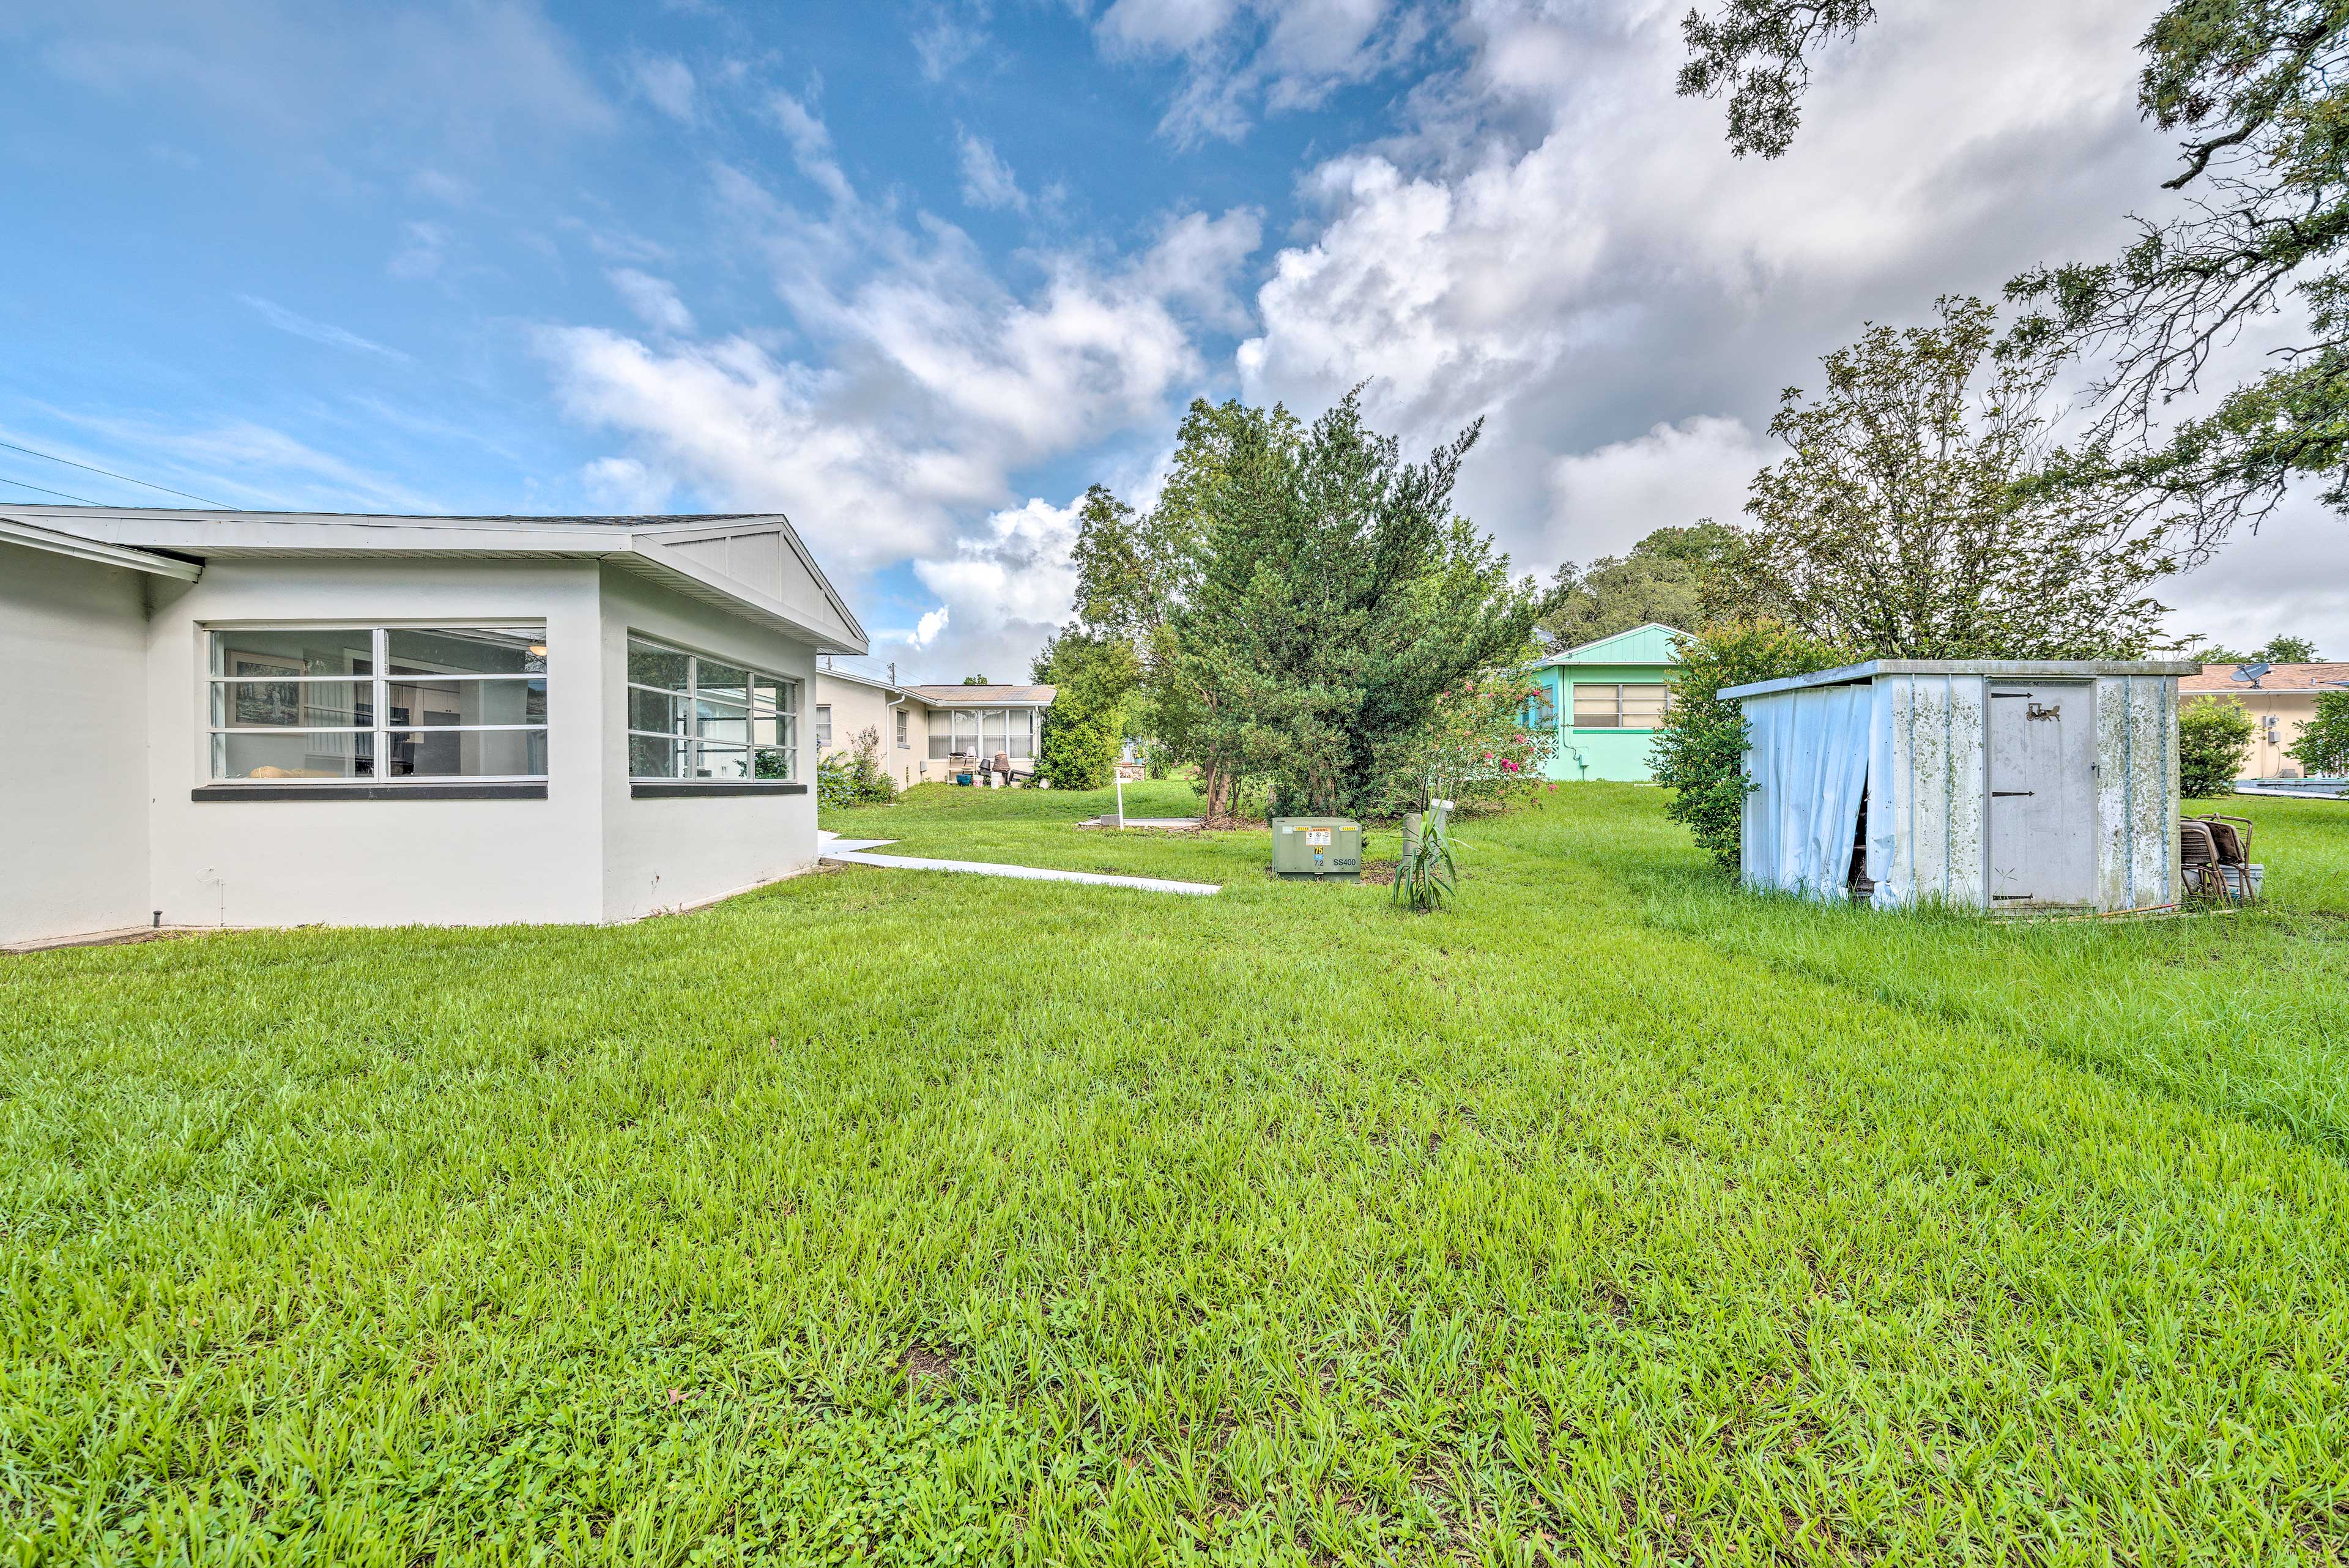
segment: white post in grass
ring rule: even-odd
[[[1124,814],[1123,805],[1123,780],[1122,772],[1113,767],[1113,778],[1116,794],[1116,810],[1119,830],[1123,830],[1125,826]]]

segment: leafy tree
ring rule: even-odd
[[[1507,559],[1449,505],[1459,467],[1479,434],[1475,425],[1418,465],[1401,462],[1397,441],[1369,430],[1352,392],[1298,437],[1284,410],[1239,410],[1218,424],[1201,497],[1195,558],[1180,601],[1169,615],[1153,683],[1164,693],[1157,712],[1180,711],[1186,747],[1205,769],[1211,814],[1243,775],[1269,776],[1281,809],[1376,815],[1423,794],[1417,766],[1431,718],[1444,692],[1476,672],[1514,660],[1547,602],[1534,583],[1511,579]]]
[[[1991,359],[1996,313],[1978,299],[1942,298],[1936,326],[1902,330],[1871,326],[1858,343],[1825,357],[1826,389],[1815,402],[1789,388],[1770,430],[1793,453],[1755,476],[1745,509],[1752,522],[1727,572],[1745,601],[1814,636],[1886,658],[2085,658],[2138,655],[2156,639],[2163,607],[2146,590],[2174,566],[2162,529],[2117,515],[2093,489],[2044,483],[2044,467],[2053,449],[2043,403],[2051,371],[2041,364]]]
[[[2319,662],[2320,657],[2313,641],[2303,638],[2280,634],[2272,637],[2261,647],[2250,652],[2236,651],[2216,644],[2202,645],[2185,656],[2205,664],[2242,664],[2253,662],[2289,664]]]
[[[1120,639],[1093,635],[1073,627],[1051,637],[1032,663],[1031,680],[1056,688],[1051,706],[1046,711],[1037,764],[1038,777],[1056,788],[1082,790],[1102,788],[1109,783],[1125,732],[1125,704],[1140,675],[1133,647]]]
[[[1653,622],[1687,629],[1721,613],[1721,566],[1737,554],[1738,539],[1735,528],[1706,520],[1690,526],[1659,528],[1640,540],[1622,556],[1599,556],[1584,569],[1568,561],[1558,567],[1551,587],[1557,606],[1542,618],[1539,629],[1565,646],[1575,646]]]
[[[2316,698],[2316,711],[2288,752],[2312,777],[2349,774],[2349,690],[2323,692]]]
[[[1832,40],[1849,37],[1875,19],[1872,0],[1728,0],[1714,18],[1692,9],[1681,25],[1690,56],[1678,73],[1677,91],[1683,96],[1712,98],[1728,93],[1729,143],[1736,156],[1755,152],[1769,160],[1786,151],[1799,121],[1798,99],[1807,84],[1812,53]]]
[[[964,677],[961,683],[968,686],[980,686],[987,685],[991,683],[987,676],[983,674],[974,674]]]
[[[2187,798],[2206,799],[2230,794],[2251,747],[2257,725],[2240,701],[2230,696],[2212,696],[2191,700],[2180,705],[2178,717],[2180,794]]]
[[[1721,688],[1806,673],[1855,661],[1855,651],[1766,618],[1722,621],[1674,641],[1681,665],[1673,676],[1671,702],[1651,751],[1656,781],[1673,789],[1666,815],[1690,827],[1699,846],[1732,873],[1740,867],[1743,801],[1754,786],[1743,771],[1747,732],[1740,701],[1715,696]]]
[[[2201,554],[2246,520],[2254,527],[2302,479],[2323,478],[2325,504],[2349,513],[2349,6],[2337,0],[2169,0],[2140,40],[2139,110],[2155,127],[2181,137],[2182,169],[2163,186],[2196,196],[2171,218],[2137,221],[2137,239],[2116,259],[2035,269],[2008,285],[2009,297],[2033,305],[2005,347],[2017,357],[2100,356],[2107,364],[2090,391],[2095,418],[2067,468],[2075,481],[2128,494],[2131,506],[2176,517]],[[1873,19],[1868,0],[1725,0],[1714,16],[1690,16],[1681,90],[1707,96],[1731,89],[1730,142],[1734,151],[1783,152],[1815,53]],[[2259,319],[2282,311],[2302,318],[2267,371],[2229,391],[2209,413],[2166,423],[2176,400],[2199,391],[2212,358]]]
[[[2313,641],[2307,639],[2280,634],[2273,637],[2252,656],[2254,659],[2273,664],[2295,664],[2318,662],[2320,657]]]

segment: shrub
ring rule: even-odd
[[[1753,787],[1743,770],[1747,729],[1739,701],[1716,698],[1720,688],[1812,672],[1855,660],[1850,650],[1766,618],[1718,622],[1674,641],[1682,666],[1673,679],[1671,706],[1651,749],[1655,780],[1674,789],[1666,815],[1690,827],[1699,846],[1732,873],[1739,868],[1743,800]]]
[[[2190,700],[2180,706],[2178,718],[2180,793],[2187,798],[2210,798],[2232,794],[2234,781],[2251,750],[2257,724],[2239,701],[2228,695]]]
[[[2315,712],[2289,751],[2311,776],[2349,774],[2349,691],[2333,691],[2318,695]]]
[[[1440,695],[1431,716],[1415,787],[1406,786],[1402,798],[1381,803],[1389,808],[1424,806],[1436,798],[1448,798],[1470,809],[1506,806],[1546,783],[1546,769],[1557,745],[1554,711],[1549,710],[1546,686],[1535,677],[1531,662],[1520,662],[1476,673]]]
[[[820,758],[817,767],[818,804],[828,806],[892,804],[899,792],[880,761],[881,741],[878,730],[869,726],[858,734],[851,750],[833,752]]]

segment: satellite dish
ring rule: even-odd
[[[2238,665],[2232,679],[2244,681],[2257,690],[2261,678],[2271,670],[2271,665],[2266,662],[2252,662]]]

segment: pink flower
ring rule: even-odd
[[[1505,758],[1502,762],[1503,767],[1508,771],[1515,772],[1521,771],[1519,763],[1514,758]]]

